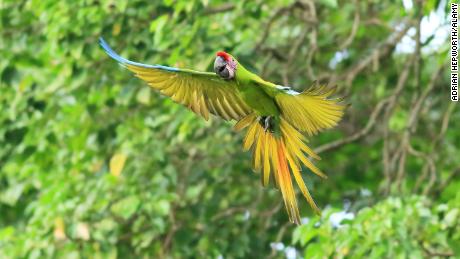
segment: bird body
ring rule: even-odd
[[[274,100],[266,91],[263,86],[258,83],[254,81],[250,81],[249,83],[245,84],[240,84],[238,87],[239,92],[242,99],[251,108],[260,116],[277,116],[280,114],[277,106]]]
[[[247,70],[242,64],[238,64],[237,73],[235,73],[235,80],[237,87],[239,93],[244,102],[251,108],[260,116],[275,116],[279,115],[279,111],[277,106],[273,99],[273,94],[270,88],[274,88],[276,86],[273,84],[265,81],[255,74]],[[234,57],[226,53],[230,58]]]
[[[208,121],[210,113],[227,120],[236,120],[235,130],[247,129],[243,144],[243,150],[253,149],[253,168],[261,173],[261,182],[266,187],[273,178],[276,187],[280,189],[290,220],[296,224],[300,224],[300,216],[291,177],[292,175],[301,192],[313,209],[319,214],[319,209],[312,198],[305,184],[301,174],[302,164],[322,178],[327,178],[308,158],[320,159],[305,143],[306,139],[303,134],[311,136],[324,129],[330,128],[336,125],[343,115],[344,105],[340,104],[341,99],[329,99],[335,90],[322,86],[317,85],[300,93],[284,86],[280,86],[264,80],[257,75],[249,71],[232,56],[224,52],[217,52],[214,67],[215,73],[194,71],[189,69],[182,69],[159,65],[149,65],[128,60],[120,56],[111,49],[101,37],[100,44],[108,55],[133,72],[152,87],[173,100],[187,107]]]

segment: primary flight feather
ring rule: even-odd
[[[276,187],[280,189],[289,218],[293,223],[300,224],[300,217],[292,181],[292,175],[303,195],[314,210],[320,213],[304,182],[301,173],[301,166],[305,166],[320,177],[327,177],[310,160],[308,156],[315,159],[320,158],[305,144],[306,140],[303,133],[309,136],[313,135],[324,129],[335,127],[343,115],[345,106],[340,103],[341,99],[330,99],[335,90],[322,86],[315,86],[300,93],[295,91],[288,87],[280,86],[264,80],[247,70],[231,55],[222,51],[217,52],[214,67],[215,73],[182,69],[159,65],[149,65],[128,60],[120,56],[110,48],[101,37],[100,44],[107,54],[131,71],[138,77],[145,81],[153,88],[177,102],[182,104],[208,121],[210,113],[227,120],[236,120],[235,129],[239,130],[248,128],[243,143],[243,150],[253,149],[253,168],[261,173],[261,181],[264,186],[269,185],[270,175],[274,179]]]

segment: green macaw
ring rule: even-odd
[[[149,65],[131,61],[120,56],[111,49],[101,37],[100,44],[107,54],[161,93],[172,98],[176,102],[182,104],[208,121],[210,113],[227,120],[236,120],[235,129],[239,130],[248,127],[243,146],[243,150],[253,149],[253,168],[257,171],[261,171],[261,178],[263,186],[267,186],[272,172],[276,187],[280,189],[290,221],[300,225],[300,216],[291,177],[292,174],[303,195],[316,212],[320,212],[309,192],[300,173],[302,164],[322,178],[327,178],[307,157],[321,159],[305,144],[306,140],[302,133],[312,136],[322,130],[333,127],[337,124],[343,115],[345,106],[341,102],[341,98],[333,99],[328,98],[336,91],[323,86],[315,86],[300,93],[295,91],[288,87],[278,85],[264,80],[246,69],[231,55],[222,51],[217,52],[214,64],[215,73],[190,70],[159,65]]]

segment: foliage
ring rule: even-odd
[[[304,249],[305,258],[320,258],[324,256],[360,258],[380,258],[384,257],[399,258],[420,258],[426,256],[448,256],[454,251],[458,253],[460,227],[459,223],[460,203],[460,194],[456,199],[447,204],[441,204],[434,206],[423,197],[415,196],[404,198],[389,198],[370,207],[360,210],[354,219],[344,221],[337,223],[342,213],[331,209],[324,211],[324,218],[312,220],[296,229],[293,235],[293,243],[299,243]]]
[[[0,258],[34,258],[51,257],[80,258],[169,257],[175,258],[198,257],[254,258],[284,256],[269,244],[281,243],[315,257],[346,252],[350,255],[406,255],[412,249],[415,256],[430,256],[429,252],[458,253],[458,190],[460,186],[458,160],[460,137],[458,108],[448,102],[447,39],[436,34],[422,35],[418,45],[417,24],[437,10],[447,9],[446,1],[426,0],[421,7],[404,8],[401,3],[390,1],[323,1],[263,0],[237,2],[196,0],[132,1],[91,0],[73,1],[34,0],[24,1],[2,0],[0,4],[0,225]],[[146,63],[158,63],[210,71],[215,51],[228,50],[250,69],[271,81],[304,89],[315,80],[336,83],[352,105],[338,128],[311,138],[310,145],[321,152],[320,168],[329,174],[328,181],[321,181],[306,172],[305,178],[318,204],[327,208],[322,219],[315,218],[302,200],[302,213],[310,222],[299,227],[289,224],[278,191],[260,187],[258,175],[251,173],[250,154],[241,152],[241,136],[233,132],[230,124],[215,119],[206,123],[186,109],[155,93],[107,57],[96,43],[102,35],[124,56]],[[346,210],[357,217],[336,230],[325,223],[331,214],[342,208],[344,200],[352,205]],[[367,228],[372,229],[367,244],[358,239]],[[400,240],[398,245],[388,241],[377,244],[382,239]],[[372,196],[361,196],[361,192],[372,192]],[[447,22],[445,11],[438,16]],[[313,222],[324,222],[318,228]]]

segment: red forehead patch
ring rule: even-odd
[[[224,60],[229,61],[230,61],[231,58],[229,54],[225,52],[221,51],[220,51],[216,53],[216,56],[219,56],[223,58]]]

